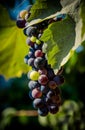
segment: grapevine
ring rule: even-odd
[[[62,74],[62,69],[55,73],[50,64],[48,64],[48,61],[46,56],[42,49],[44,44],[44,42],[40,40],[41,35],[42,37],[43,32],[48,26],[50,24],[54,22],[57,22],[63,20],[66,16],[66,14],[61,14],[53,18],[48,19],[36,24],[29,26],[28,27],[29,23],[27,21],[30,16],[30,8],[26,9],[28,10],[22,10],[19,14],[17,18],[16,24],[19,28],[23,28],[23,32],[27,37],[26,44],[27,44],[29,48],[29,52],[28,53],[24,58],[24,62],[32,68],[32,70],[27,73],[27,76],[30,81],[29,80],[28,86],[30,91],[29,92],[29,96],[32,100],[33,102],[33,106],[36,110],[37,109],[39,115],[41,116],[45,116],[49,113],[54,114],[56,114],[59,110],[60,105],[62,104],[61,93],[59,86],[63,83],[64,83],[64,78]]]

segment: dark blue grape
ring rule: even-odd
[[[41,85],[40,89],[43,94],[47,94],[48,90],[49,92],[49,87],[47,86]]]
[[[49,80],[52,80],[55,75],[55,74],[52,68],[48,68],[47,71],[47,75]]]
[[[37,31],[36,27],[31,26],[29,27],[24,29],[24,34],[27,36],[31,37],[32,36],[36,36],[37,35]]]
[[[28,61],[28,65],[32,67],[34,67],[34,58],[29,58]]]
[[[36,108],[40,108],[44,107],[44,104],[43,99],[39,98],[37,98],[33,100],[33,107]]]
[[[56,75],[53,79],[56,83],[57,85],[61,85],[64,81],[64,77],[61,75]]]
[[[31,90],[35,88],[41,87],[40,86],[40,84],[36,81],[31,81],[33,80],[29,81],[28,86]]]
[[[17,18],[16,24],[18,28],[24,28],[26,23],[26,20],[24,19],[19,18],[18,20]]]
[[[34,52],[30,51],[29,50],[28,56],[32,58],[36,57],[34,56]]]
[[[47,116],[48,114],[48,109],[45,105],[44,107],[38,108],[38,114],[41,116]]]
[[[39,44],[41,45],[35,44],[34,45],[34,49],[37,50],[42,50],[43,43]]]
[[[43,68],[44,66],[45,68],[46,63],[46,59],[45,59],[41,57],[36,57],[38,58],[35,58],[34,62],[34,66],[39,69]]]
[[[27,54],[24,58],[24,61],[27,65],[28,63],[29,56]]]
[[[34,98],[32,96],[32,91],[29,91],[29,98],[33,100]]]

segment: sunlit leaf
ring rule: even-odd
[[[55,69],[59,68],[60,65],[63,60],[63,58],[65,58],[68,54],[71,49],[74,45],[75,41],[75,24],[73,20],[69,17],[68,17],[62,21],[54,23],[50,25],[49,26],[44,32],[41,38],[41,41],[42,39],[45,43],[44,48],[43,46],[43,51],[45,51],[48,61],[49,64],[51,64],[52,68]]]
[[[17,22],[10,20],[9,16],[6,9],[2,7],[0,7],[1,14],[0,23],[0,47],[1,45],[0,50],[0,74],[4,75],[7,78],[13,77],[20,76],[23,74],[21,73],[26,73],[29,69],[30,68],[26,65],[25,65],[24,61],[24,57],[27,53],[28,51],[28,47],[27,47],[25,42],[26,38],[23,33],[22,29],[18,29],[15,23]]]

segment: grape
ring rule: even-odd
[[[38,58],[35,58],[34,62],[34,66],[39,69],[43,68],[46,64],[46,59],[45,59],[41,57],[36,57]]]
[[[38,72],[34,70],[34,72],[33,70],[30,74],[30,79],[33,80],[38,80],[39,76],[39,72]]]
[[[28,56],[29,54],[29,57],[33,58],[34,56],[34,52],[30,51],[29,50]]]
[[[39,88],[34,88],[32,91],[32,97],[34,98],[38,98],[42,96],[42,93]]]
[[[27,54],[24,58],[24,61],[27,65],[28,63],[29,56]]]
[[[56,82],[52,80],[53,81],[49,81],[48,84],[49,88],[54,89],[57,87],[57,86]]]
[[[20,28],[24,28],[26,23],[26,20],[24,19],[19,18],[18,20],[17,18],[16,25]]]
[[[38,71],[40,75],[43,74],[47,75],[47,70],[44,68],[40,69]]]
[[[61,85],[64,81],[64,80],[63,76],[59,75],[56,75],[53,79],[56,83],[57,85]]]
[[[35,43],[36,42],[36,38],[37,37],[33,36],[30,38],[31,42]]]
[[[35,100],[34,98],[33,104],[34,108],[42,108],[44,106],[44,102],[43,102],[42,98],[36,98]]]
[[[27,46],[28,45],[32,47],[34,46],[34,42],[31,41],[29,37],[26,39]]]
[[[22,12],[21,10],[19,14],[20,18],[25,19],[25,15],[29,13],[28,12],[27,10],[22,10]]]
[[[60,96],[58,95],[53,95],[51,98],[52,102],[55,104],[57,104],[60,99]]]
[[[30,79],[30,74],[32,71],[31,69],[27,74],[28,79]]]
[[[46,93],[50,90],[49,89],[47,86],[43,85],[41,85],[40,89],[43,94],[48,94]]]
[[[47,71],[47,73],[48,79],[52,80],[55,75],[53,69],[52,68],[48,68]]]
[[[28,65],[34,67],[34,58],[29,58],[28,63]]]
[[[57,86],[54,90],[54,91],[56,95],[59,94],[60,94],[60,90]]]
[[[48,81],[48,77],[45,75],[43,74],[39,76],[38,81],[41,85],[46,85]]]
[[[38,108],[38,114],[41,116],[47,116],[49,111],[48,110],[48,109],[45,105],[44,107]]]
[[[31,14],[29,11],[27,14],[26,13],[24,19],[27,21]]]
[[[30,37],[35,36],[36,36],[37,32],[36,28],[31,26],[29,27],[24,29],[24,33],[25,35]]]
[[[19,28],[24,28],[23,32],[27,37],[27,38],[26,42],[29,47],[29,49],[28,56],[27,54],[24,58],[24,62],[30,66],[31,66],[32,70],[28,72],[27,76],[30,81],[29,80],[28,86],[30,90],[29,92],[29,96],[33,101],[33,107],[37,109],[39,115],[42,116],[47,116],[49,112],[52,114],[56,114],[58,111],[61,104],[61,98],[59,86],[60,85],[64,82],[64,78],[59,71],[57,74],[55,74],[53,69],[52,69],[50,64],[48,64],[45,53],[43,52],[44,42],[40,40],[41,35],[42,37],[43,32],[48,26],[50,24],[54,22],[59,21],[65,18],[67,16],[64,14],[62,14],[55,17],[33,25],[29,26],[29,24],[28,19],[31,13],[30,10],[32,6],[31,6],[26,10],[22,10],[19,14],[17,18],[17,19],[16,23]]]
[[[29,91],[29,95],[30,99],[32,99],[33,101],[32,92],[33,91]]]
[[[49,91],[47,94],[47,97],[50,98],[54,96],[55,95],[54,91],[50,90]]]
[[[48,108],[50,113],[52,114],[56,114],[57,113],[59,109],[57,105],[50,105]]]
[[[40,84],[36,81],[31,81],[33,80],[29,81],[28,86],[31,90],[35,88],[41,87],[40,86]]]
[[[36,39],[36,44],[40,45],[42,42],[38,39]]]
[[[51,105],[52,103],[52,102],[51,98],[45,97],[44,99],[46,103],[46,105]]]
[[[39,44],[39,46],[37,43],[35,44],[34,45],[35,50],[39,50],[38,49],[42,50],[42,48],[43,44]]]
[[[40,50],[36,50],[34,55],[36,56],[34,57],[42,57],[44,53]]]

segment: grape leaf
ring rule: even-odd
[[[71,49],[74,45],[75,41],[75,23],[68,15],[65,19],[59,22],[54,23],[50,25],[49,26],[44,32],[41,38],[41,41],[42,39],[45,43],[43,49],[43,50],[46,54],[48,61],[49,65],[50,63],[51,65],[54,70],[60,67],[60,65],[63,60],[63,58],[65,58],[68,54]]]
[[[0,7],[1,14],[0,23],[0,47],[1,45],[0,50],[0,75],[4,75],[7,79],[13,77],[20,76],[23,74],[21,73],[27,72],[30,68],[26,65],[25,65],[24,61],[24,57],[27,53],[28,52],[28,48],[25,43],[25,41],[26,37],[23,34],[23,33],[22,29],[18,29],[15,23],[15,21],[13,21],[10,19],[6,9],[1,6]]]
[[[29,19],[27,20],[30,21],[35,19],[39,19],[37,18],[42,19],[43,19],[57,12],[58,11],[60,11],[62,7],[60,3],[60,0],[53,0],[55,1],[49,0],[36,0],[31,9],[31,15]]]
[[[59,69],[58,68],[66,63],[72,55],[74,50],[85,40],[85,31],[83,31],[84,33],[82,37],[82,30],[84,30],[84,28],[81,28],[85,26],[84,21],[80,16],[80,11],[82,7],[79,0],[77,0],[75,1],[68,6],[67,6],[64,8],[59,12],[58,12],[51,17],[53,17],[61,13],[65,13],[70,15],[70,18],[71,18],[75,21],[73,22],[71,22],[73,20],[69,19],[67,20],[66,19],[59,23],[60,22],[51,25],[45,30],[43,36],[42,34],[41,40],[45,41],[46,42],[43,48],[45,48],[42,50],[46,52],[47,60],[48,58],[48,63],[51,64],[51,65],[55,71]],[[84,10],[84,5],[83,7],[83,11],[81,12],[85,13],[83,12]],[[66,38],[66,34],[67,36],[67,41]],[[67,23],[69,22],[69,24],[65,24]],[[62,40],[62,44],[59,43],[61,43],[61,42]],[[68,26],[68,31],[67,29]],[[59,34],[61,33],[62,35]],[[69,35],[72,34],[71,36]],[[84,14],[82,15],[84,16]],[[61,45],[61,47],[59,46]],[[70,21],[69,20],[70,20],[72,20]]]
[[[85,1],[83,0],[82,4],[81,5],[81,13],[80,13],[82,21],[82,30],[81,28],[82,32],[82,38],[85,34]]]

